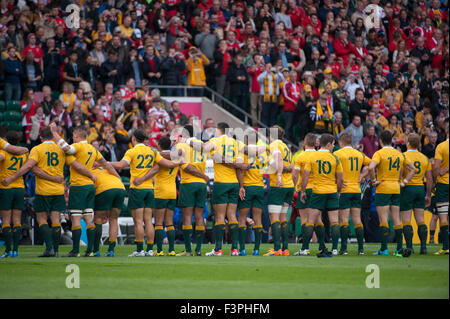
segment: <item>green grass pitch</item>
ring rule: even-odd
[[[134,245],[116,247],[116,258],[83,258],[37,258],[44,247],[22,246],[19,250],[20,257],[0,260],[0,298],[183,298],[229,298],[233,299],[246,298],[291,298],[295,299],[316,298],[449,298],[449,255],[439,256],[433,255],[440,247],[436,245],[429,245],[427,255],[418,255],[419,247],[415,246],[416,253],[408,258],[400,258],[392,256],[371,256],[379,248],[379,244],[366,244],[366,256],[357,256],[357,244],[349,244],[349,255],[329,258],[317,258],[315,254],[317,250],[317,244],[312,244],[311,249],[312,256],[246,256],[230,257],[229,245],[224,245],[224,257],[143,257],[131,258],[126,256],[135,249]],[[66,288],[66,267],[69,263],[79,265],[80,275],[80,288]],[[366,267],[369,263],[379,266],[380,288],[366,288]],[[291,255],[300,248],[300,244],[290,244]],[[60,246],[60,255],[67,253],[71,247]],[[203,253],[211,250],[213,245],[204,245]],[[271,245],[263,244],[260,251],[265,252]],[[253,244],[249,244],[246,251],[251,254]],[[183,250],[183,245],[176,245],[176,252]],[[391,254],[395,248],[392,243],[389,247]],[[102,245],[102,256],[108,248]]]

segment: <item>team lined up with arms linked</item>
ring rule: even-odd
[[[436,187],[435,196],[444,246],[436,254],[449,254],[448,231],[448,170],[449,164],[448,121],[446,125],[447,140],[437,146],[434,167],[420,151],[420,137],[414,133],[408,135],[407,152],[401,153],[392,147],[392,133],[384,130],[380,135],[381,147],[371,159],[352,147],[352,136],[347,133],[340,134],[339,149],[334,152],[336,139],[331,135],[323,134],[320,138],[320,148],[315,150],[317,135],[308,132],[304,140],[304,150],[293,160],[291,152],[283,141],[284,129],[275,125],[268,134],[269,146],[258,142],[258,134],[252,129],[246,130],[242,136],[231,136],[227,123],[218,123],[214,138],[205,143],[193,137],[193,127],[188,125],[170,137],[161,137],[157,150],[146,146],[147,137],[143,130],[137,129],[132,136],[132,146],[119,162],[107,162],[98,151],[86,141],[86,131],[82,128],[75,129],[73,135],[74,144],[70,145],[58,135],[56,124],[51,124],[40,132],[41,143],[30,150],[17,146],[19,139],[14,132],[9,132],[6,140],[0,139],[0,209],[6,249],[2,257],[17,257],[21,230],[21,212],[24,207],[24,184],[21,177],[31,170],[36,177],[36,192],[34,206],[40,234],[46,247],[41,257],[57,257],[61,234],[60,215],[66,208],[64,193],[64,165],[70,166],[70,186],[68,208],[71,216],[73,246],[67,257],[80,257],[81,217],[86,222],[87,248],[84,256],[99,256],[103,221],[108,218],[110,224],[109,243],[106,256],[113,257],[118,231],[117,219],[121,211],[126,192],[117,170],[129,167],[131,174],[128,206],[134,219],[136,250],[129,257],[152,256],[163,256],[163,233],[165,228],[169,245],[168,256],[193,256],[191,244],[193,235],[196,243],[195,255],[200,257],[205,230],[203,215],[209,178],[205,174],[206,160],[209,156],[214,162],[214,179],[212,202],[215,215],[215,248],[206,256],[222,256],[222,247],[227,219],[231,241],[231,256],[245,256],[247,218],[251,208],[255,241],[252,255],[259,255],[262,232],[262,214],[264,207],[264,175],[269,173],[270,181],[268,209],[274,246],[264,256],[290,255],[288,244],[289,235],[287,215],[294,191],[298,192],[296,207],[300,212],[303,241],[301,249],[294,255],[310,255],[309,244],[315,231],[319,244],[318,257],[347,254],[350,215],[355,226],[359,254],[364,254],[364,232],[361,220],[361,186],[369,177],[376,190],[375,202],[380,222],[381,246],[375,255],[388,255],[387,245],[389,232],[388,217],[393,221],[397,246],[394,255],[406,258],[413,254],[411,216],[414,211],[421,245],[420,254],[426,254],[427,228],[424,219],[424,209],[431,203],[431,192]],[[177,201],[176,177],[179,171],[181,177],[178,200],[183,216],[184,251],[176,255],[173,215]],[[323,211],[327,211],[331,227],[332,249],[330,253],[325,245],[325,228],[321,218]],[[339,238],[342,245],[338,253]],[[47,222],[49,217],[51,221],[51,229]],[[403,248],[403,236],[407,244]],[[144,236],[147,244],[144,251]],[[195,234],[192,222],[194,216]]]

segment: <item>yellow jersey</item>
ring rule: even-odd
[[[3,150],[8,143],[2,138],[0,138],[0,150]]]
[[[177,199],[176,184],[176,178],[179,168],[180,167],[171,168],[167,168],[161,166],[158,172],[155,176],[155,182],[154,197],[161,199]]]
[[[221,135],[223,136],[211,138],[208,143],[214,143],[214,149],[210,153],[211,156],[216,152],[226,159],[226,161],[232,162],[236,162],[238,150],[236,140],[226,135]],[[214,182],[221,183],[238,183],[236,173],[236,169],[221,163],[214,162]]]
[[[135,186],[133,182],[134,178],[138,177],[142,177],[157,163],[162,159],[161,155],[155,150],[143,144],[136,144],[133,148],[128,150],[124,155],[123,159],[129,164],[130,168],[130,173],[131,177],[130,184],[130,188],[143,189],[153,189],[153,181],[150,179],[144,182],[138,186]]]
[[[67,155],[67,164],[69,165],[76,160],[90,171],[92,172],[93,168],[94,161],[99,161],[104,157],[93,146],[86,141],[82,141],[71,145],[75,148],[75,153],[72,155]],[[77,186],[92,185],[93,181],[88,177],[81,174],[75,169],[70,165],[70,186]]]
[[[413,164],[417,171],[413,176],[407,185],[420,185],[418,186],[424,185],[424,180],[426,172],[431,171],[432,169],[431,164],[427,156],[416,150],[409,150],[403,153],[405,157]],[[403,171],[403,177],[406,177],[406,170]]]
[[[44,142],[32,148],[30,152],[29,158],[37,162],[36,166],[44,171],[48,174],[54,176],[63,176],[63,171],[66,159],[64,151],[52,141],[44,141]],[[64,185],[36,177],[36,194],[48,196],[53,195],[64,195]]]
[[[97,177],[97,181],[95,184],[95,194],[97,195],[108,190],[113,189],[121,189],[125,190],[125,187],[120,179],[114,175],[111,174],[106,170],[102,168],[98,168],[91,171]]]
[[[4,158],[4,160],[0,162],[0,181],[6,178],[11,176],[24,165],[27,160],[29,154],[15,155],[10,153],[0,148],[0,153]],[[5,188],[0,182],[0,189],[24,188],[23,177],[18,178]]]
[[[336,155],[327,150],[318,150],[310,159],[305,165],[304,169],[313,173],[314,177],[314,182],[312,190],[313,193],[322,194],[328,194],[337,192],[336,173],[342,173],[343,169],[339,159]]]
[[[314,157],[316,153],[315,149],[304,149],[306,150],[302,152],[295,157],[294,165],[294,169],[299,170],[299,177],[298,182],[296,186],[296,190],[297,192],[301,191],[301,185],[302,175],[304,171],[305,164],[310,161]],[[312,170],[308,178],[308,182],[306,188],[307,189],[311,189],[313,188],[313,184],[314,178]]]
[[[292,162],[292,154],[290,150],[285,143],[280,140],[275,140],[268,146],[271,156],[271,161],[274,160],[277,153],[281,153],[284,168],[285,167],[290,167]],[[292,180],[292,176],[290,172],[282,172],[282,188],[290,188],[295,187]],[[277,181],[277,173],[272,171],[270,177],[270,187],[276,187]]]
[[[194,183],[202,183],[206,184],[205,180],[199,177],[193,175],[183,170],[189,165],[193,166],[195,167],[204,173],[206,166],[206,154],[203,152],[195,150],[194,148],[183,142],[176,144],[176,150],[182,150],[184,154],[185,164],[181,164],[181,184]],[[203,143],[202,141],[195,139],[192,141]]]
[[[449,167],[449,139],[447,139],[447,140],[439,144],[436,148],[435,155],[435,159],[437,159],[441,160],[440,168],[444,168]],[[445,174],[437,177],[437,183],[448,184],[449,184],[449,171]]]
[[[359,183],[360,174],[363,166],[367,166],[371,163],[371,159],[359,151],[349,146],[339,149],[333,153],[339,158],[343,169],[343,176],[346,186],[342,188],[341,193],[360,193],[361,189]]]
[[[392,147],[384,147],[373,154],[372,160],[378,164],[377,169],[377,180],[382,181],[376,188],[376,193],[387,194],[400,194],[400,183],[399,185],[400,175],[403,167],[404,167],[410,162],[405,157],[405,155]]]
[[[244,154],[244,163],[249,164],[249,168],[243,172],[243,186],[264,186],[264,182],[263,177],[267,163],[267,159],[268,157],[266,152],[257,155],[256,144],[254,148],[249,149],[248,154]]]

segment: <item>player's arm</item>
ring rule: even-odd
[[[369,173],[369,168],[368,166],[364,166],[361,171],[360,174],[360,176],[359,183],[362,184],[364,180],[368,177]]]
[[[189,139],[185,142],[192,147],[197,151],[209,153],[210,151],[214,149],[215,145],[214,143],[210,142],[203,143],[199,141],[195,141],[191,139]]]
[[[18,178],[24,175],[34,167],[37,163],[36,161],[32,159],[28,159],[28,161],[17,171],[14,174],[9,177],[8,177],[1,181],[2,185],[6,186],[5,187],[9,185]]]
[[[91,172],[83,165],[77,161],[75,160],[69,164],[73,167],[76,171],[82,175],[87,177],[91,179],[95,184],[97,180],[97,177]]]
[[[340,193],[344,185],[344,180],[343,173],[341,172],[337,172],[336,175],[336,182],[338,193]]]
[[[121,170],[129,166],[129,162],[125,159],[120,160],[122,161],[116,162],[109,162],[110,165],[116,170]]]
[[[0,156],[0,162],[5,160],[5,158],[1,153]]]
[[[245,190],[243,184],[243,175],[244,175],[242,170],[241,169],[237,169],[236,171],[236,175],[238,180],[239,186],[239,196],[241,200],[244,200],[245,198]]]
[[[159,164],[161,161],[157,164],[156,164],[149,170],[147,172],[144,176],[134,178],[133,183],[136,186],[138,186],[149,179],[153,178],[159,170],[160,168]]]
[[[414,175],[416,174],[417,170],[414,166],[412,162],[408,162],[404,167],[406,168],[407,172],[405,177],[401,183],[399,184],[402,185],[403,183],[403,186],[407,185]]]
[[[300,199],[304,204],[306,201],[306,188],[308,181],[310,173],[310,170],[309,170],[305,168],[302,175],[301,186],[301,195]]]
[[[377,181],[376,178],[376,169],[379,163],[373,160],[372,160],[368,167],[370,179],[372,180],[372,185],[376,186],[377,185],[381,183],[383,181]]]
[[[6,145],[5,143],[4,150],[5,150],[10,153],[16,155],[20,155],[24,154],[28,152],[28,149],[25,147],[18,146],[12,145],[8,143]]]
[[[438,158],[435,158],[434,164],[432,172],[434,178],[436,178],[439,176],[445,175],[449,170],[449,167],[443,168],[441,168],[441,166],[442,160]]]
[[[64,177],[59,175],[53,176],[47,173],[43,170],[40,168],[36,166],[34,166],[31,170],[32,173],[36,176],[42,179],[46,180],[60,184],[64,183],[65,180]]]
[[[434,185],[433,181],[433,177],[432,170],[428,170],[425,174],[426,182],[426,196],[425,198],[426,202],[426,206],[430,206],[431,202],[431,193]]]
[[[75,154],[76,150],[75,149],[72,145],[70,145],[62,138],[58,135],[57,131],[57,127],[55,123],[51,123],[49,126],[53,135],[54,140],[57,141],[57,144],[66,154],[71,155]]]
[[[169,168],[174,168],[182,164],[183,164],[183,158],[179,158],[178,160],[174,161],[163,158],[162,157],[158,163],[161,167],[162,166]]]
[[[291,173],[292,177],[292,180],[294,184],[294,186],[297,185],[300,174],[300,167],[296,166],[295,165]]]
[[[245,145],[242,149],[243,153],[247,155],[248,155],[250,150],[253,152],[253,149],[255,149],[256,154],[259,155],[266,152],[267,151],[267,147],[265,146],[249,145]]]
[[[282,181],[281,179],[284,167],[281,152],[277,152],[275,155],[275,157],[277,165],[277,187],[282,187]]]
[[[102,158],[96,161],[96,162],[106,170],[112,175],[116,176],[116,177],[120,178],[120,176],[112,165],[108,162],[102,157]]]
[[[194,166],[188,164],[183,170],[188,173],[192,175],[203,179],[207,182],[209,182],[209,177],[200,170]]]

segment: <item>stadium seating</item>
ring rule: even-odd
[[[12,111],[21,112],[21,110],[20,101],[15,100],[11,100],[6,102],[6,110],[8,111]]]

